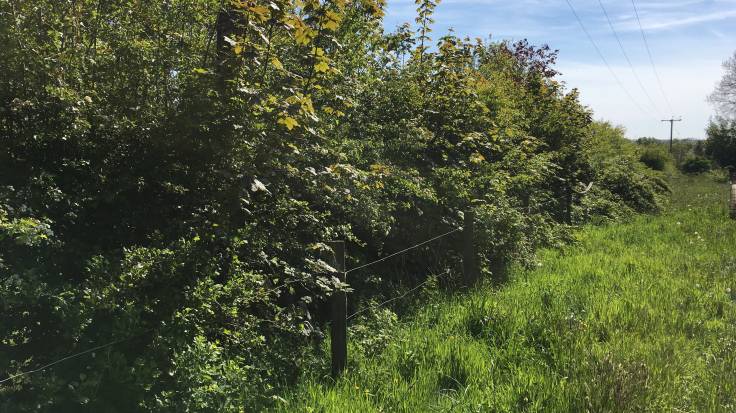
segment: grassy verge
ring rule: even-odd
[[[704,178],[675,178],[672,208],[662,216],[638,216],[628,223],[582,229],[577,243],[560,251],[543,251],[539,268],[533,271],[517,271],[502,289],[486,287],[429,305],[390,333],[386,348],[374,355],[364,347],[352,349],[350,371],[336,383],[317,377],[307,380],[278,407],[286,411],[574,411],[736,411],[736,222],[727,219],[726,186]]]

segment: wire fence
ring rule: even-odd
[[[38,373],[63,362],[73,359],[138,338],[156,329],[152,328],[132,336],[116,340],[75,353],[69,355],[30,370],[25,371],[12,375],[0,380],[0,384],[2,384],[27,375]],[[369,267],[407,253],[413,250],[441,239],[463,230],[463,228],[459,227],[447,232],[401,250],[386,256],[343,272],[344,275]],[[417,291],[433,279],[428,279],[400,295],[375,305],[365,307],[358,311],[347,316],[345,320],[350,320],[363,313],[372,309],[380,308],[405,297]],[[303,279],[294,279],[266,291],[267,295],[277,292],[290,285],[306,281]]]
[[[344,271],[337,271],[333,273],[340,276],[345,281],[348,274],[367,268],[405,254],[411,251],[459,232],[463,232],[463,242],[461,247],[463,259],[463,265],[464,281],[466,286],[472,285],[478,277],[478,270],[475,255],[474,234],[474,215],[473,210],[465,211],[464,226],[456,228],[383,257]],[[342,292],[336,291],[333,295],[333,309],[332,330],[334,334],[336,324],[342,326],[338,329],[343,336],[338,341],[344,348],[343,355],[347,355],[347,322],[368,311],[384,307],[416,292],[434,279],[428,277],[425,281],[398,295],[376,304],[367,306],[348,315],[346,314],[347,306],[346,295]],[[39,372],[63,362],[89,354],[136,338],[155,330],[152,328],[135,335],[117,340],[69,355],[31,370],[21,372],[0,380],[1,384],[23,376]],[[287,281],[276,287],[271,288],[265,291],[266,295],[271,295],[293,284],[302,283],[308,280],[302,278]],[[592,182],[580,190],[574,191],[583,196],[592,189]],[[344,248],[341,248],[343,256],[335,259],[344,263]],[[335,309],[342,307],[336,319],[335,315]],[[336,296],[342,303],[334,301]],[[342,366],[345,365],[346,360],[342,360]],[[333,352],[333,367],[335,361]],[[448,275],[449,271],[441,275]]]
[[[385,261],[397,256],[405,254],[410,251],[433,242],[454,234],[463,230],[461,226],[450,231],[409,247],[363,265],[345,271],[346,275],[352,272],[360,270]],[[428,279],[414,287],[399,295],[377,304],[365,307],[347,316],[347,321],[351,320],[357,316],[371,310],[379,309],[408,296],[409,295],[417,291],[433,280],[429,277]],[[448,273],[442,274],[447,276]]]
[[[407,253],[407,252],[425,245],[455,233],[462,230],[462,228],[457,228],[438,236],[432,238],[412,246],[396,252],[391,254],[387,256],[357,267],[353,268],[344,272],[349,275],[352,272],[360,270],[385,261],[391,258]]]
[[[153,331],[155,329],[149,329],[137,334],[126,338],[120,339],[101,345],[76,353],[67,356],[41,366],[37,368],[12,375],[4,379],[0,380],[0,384],[10,381],[17,378],[31,374],[40,372],[48,368],[68,360],[83,356],[84,355],[113,346],[142,336]]]
[[[406,297],[411,294],[417,291],[429,283],[434,280],[432,278],[428,278],[428,279],[400,295],[396,296],[392,298],[382,302],[374,305],[368,306],[349,315],[347,318],[348,321],[354,318],[359,315],[364,313],[370,310],[378,309],[386,306],[391,303],[399,300]],[[448,272],[441,275],[447,275],[450,273]]]

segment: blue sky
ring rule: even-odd
[[[632,72],[597,0],[569,0],[623,86],[637,103],[633,102],[617,83],[582,30],[565,0],[445,0],[436,8],[434,34],[437,38],[451,28],[460,36],[516,40],[525,38],[536,44],[546,43],[560,51],[558,67],[568,88],[579,87],[582,101],[594,110],[596,118],[608,120],[625,127],[629,138],[644,136],[668,137],[670,126],[659,121],[673,115],[682,117],[684,121],[675,125],[675,137],[704,138],[704,130],[713,111],[706,98],[722,75],[721,63],[736,51],[736,0],[634,0],[667,98],[660,91],[642,39],[631,0],[601,0],[634,68]],[[413,22],[415,9],[414,0],[387,0],[386,29],[390,31],[403,22]],[[635,76],[640,78],[644,91]],[[665,99],[671,103],[671,112]]]

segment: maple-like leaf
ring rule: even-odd
[[[276,121],[280,124],[284,125],[288,130],[293,130],[296,126],[300,125],[299,124],[296,119],[293,118],[289,116],[286,116],[281,118]]]
[[[314,68],[317,72],[324,73],[328,71],[329,69],[329,65],[326,61],[322,61],[320,62],[314,66]]]

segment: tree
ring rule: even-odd
[[[727,117],[736,117],[736,51],[734,55],[723,63],[723,67],[725,72],[722,78],[713,93],[709,96],[709,100],[717,109],[722,116]]]
[[[736,120],[723,118],[719,118],[712,121],[707,129],[706,153],[709,157],[717,162],[721,167],[732,167],[736,166]]]

